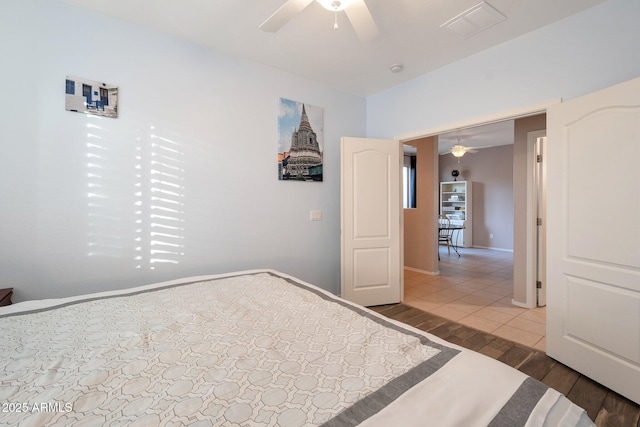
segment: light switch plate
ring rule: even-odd
[[[314,210],[310,211],[310,220],[313,221],[321,221],[322,219],[322,212],[319,210]]]

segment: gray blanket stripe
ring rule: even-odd
[[[422,344],[441,350],[441,353],[418,365],[406,373],[394,379],[376,391],[365,397],[321,426],[325,427],[344,427],[357,425],[379,412],[411,388],[437,371],[461,351],[431,341],[425,336],[390,322],[363,309],[352,305],[343,300],[336,299],[319,291],[307,287],[293,280],[274,275],[283,279],[295,286],[302,287],[324,299],[337,303],[379,324],[405,334],[418,338]]]
[[[453,357],[460,352],[446,347],[441,353],[418,365],[406,373],[396,378],[376,391],[367,396],[322,425],[322,427],[338,427],[355,426],[379,412],[403,394],[412,387],[428,377],[442,367]]]
[[[137,295],[183,286],[205,282],[219,280],[228,278],[249,275],[251,274],[244,273],[240,274],[231,275],[214,279],[192,281],[163,286],[149,289],[127,292],[115,295],[111,295],[87,298],[83,299],[59,304],[47,307],[5,314],[0,315],[0,318],[19,316],[35,313],[50,311],[61,308],[74,305],[95,301],[109,299],[120,298]]]
[[[293,285],[304,289],[315,294],[321,298],[331,301],[351,310],[379,324],[402,333],[418,338],[422,344],[441,350],[448,349],[453,351],[457,354],[459,351],[451,349],[447,347],[431,341],[424,335],[411,331],[401,326],[395,324],[382,317],[373,314],[366,310],[350,304],[344,300],[335,298],[324,293],[308,287],[303,284],[287,278],[279,276],[268,271],[267,273],[284,280]]]
[[[524,426],[533,410],[548,389],[548,386],[529,376],[520,386],[488,426],[490,427],[509,427]]]

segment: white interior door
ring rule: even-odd
[[[400,302],[403,298],[402,237],[403,228],[401,175],[403,156],[400,141],[343,137],[341,143],[341,244],[342,248],[341,277],[341,292],[343,298],[365,306],[381,305]]]
[[[548,108],[547,180],[547,351],[549,355],[640,404],[640,78]]]

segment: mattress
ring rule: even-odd
[[[4,337],[0,351],[0,425],[23,426],[318,426],[428,426],[592,426],[585,412],[556,391],[506,365],[355,305],[301,280],[274,270],[252,270],[219,275],[193,277],[125,290],[62,299],[24,302],[0,309],[0,320]]]

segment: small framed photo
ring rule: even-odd
[[[67,111],[70,111],[114,118],[118,118],[118,87],[114,85],[71,76],[66,76],[66,94],[65,107]]]

